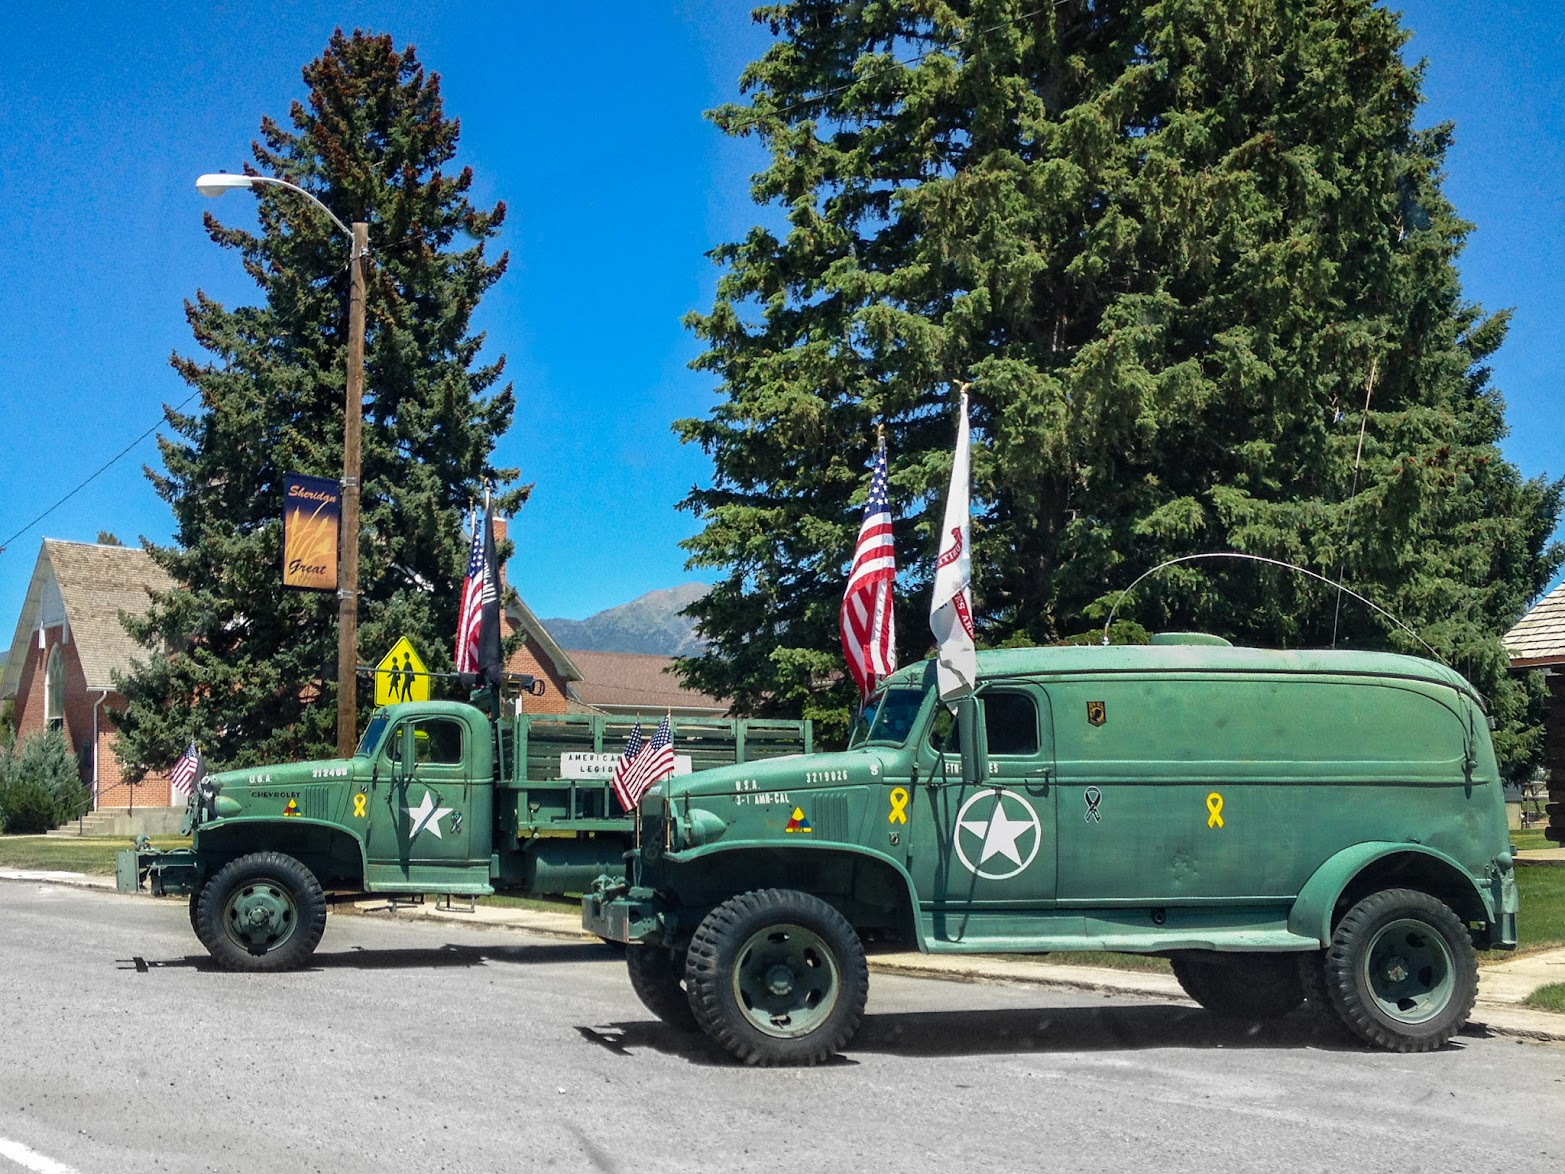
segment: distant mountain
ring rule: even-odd
[[[628,603],[599,612],[583,620],[557,618],[540,620],[560,648],[593,651],[647,653],[670,656],[698,654],[706,645],[695,632],[691,620],[678,614],[686,606],[705,595],[710,588],[705,584],[689,583],[672,588],[650,592]]]

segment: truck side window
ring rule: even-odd
[[[416,722],[414,732],[417,762],[438,765],[459,765],[462,761],[462,727],[460,722],[444,718],[429,718]]]
[[[982,695],[988,754],[1003,756],[1036,756],[1039,751],[1039,742],[1037,708],[1032,697],[1023,693],[989,692]]]

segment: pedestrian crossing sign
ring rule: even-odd
[[[379,706],[406,701],[428,701],[430,697],[430,679],[426,666],[406,636],[399,639],[375,668],[375,704]]]

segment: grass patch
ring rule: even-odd
[[[109,837],[47,837],[0,836],[0,867],[27,870],[67,871],[98,875],[115,875],[115,853],[133,846],[133,839],[125,836]],[[159,848],[189,847],[190,837],[152,837],[153,846]]]
[[[1565,945],[1565,867],[1554,865],[1522,865],[1516,869],[1520,900],[1518,923],[1519,952],[1554,948]]]
[[[1565,1013],[1565,983],[1553,983],[1537,989],[1523,1001],[1526,1006],[1536,1009]]]
[[[1171,966],[1167,959],[1155,956],[1096,951],[1058,952],[1039,956],[1040,960],[1053,964],[1110,968],[1123,971],[1171,973]]]
[[[1537,826],[1513,831],[1509,835],[1514,847],[1519,850],[1557,850],[1562,846],[1545,838],[1543,826]]]

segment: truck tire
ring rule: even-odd
[[[868,974],[864,948],[855,930],[836,909],[813,895],[791,890],[766,889],[739,894],[712,910],[698,926],[687,955],[686,982],[690,1005],[699,1026],[734,1057],[749,1065],[814,1065],[833,1056],[853,1037],[861,1022],[867,994]]]
[[[1170,960],[1174,975],[1187,994],[1205,1009],[1225,1018],[1259,1020],[1280,1018],[1297,1008],[1306,998],[1294,955],[1280,955],[1248,955],[1199,959],[1183,957]]]
[[[261,852],[243,856],[226,865],[202,887],[196,909],[198,935],[220,968],[233,971],[268,972],[296,969],[307,964],[324,932],[326,909],[324,894],[314,874],[297,859],[275,852]]]
[[[1325,955],[1324,972],[1328,996],[1336,1013],[1349,1030],[1365,1042],[1398,1053],[1430,1052],[1446,1044],[1468,1019],[1477,995],[1477,956],[1465,924],[1446,904],[1429,894],[1410,889],[1392,889],[1372,894],[1359,902],[1340,920]]]
[[[686,956],[684,952],[658,947],[632,945],[625,948],[627,968],[632,988],[644,1006],[666,1024],[681,1031],[694,1032],[698,1027],[685,987]]]

